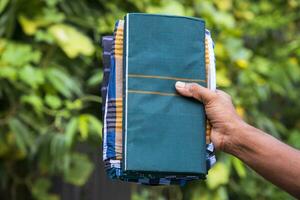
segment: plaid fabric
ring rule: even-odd
[[[103,159],[106,160],[110,159],[115,160],[120,160],[122,157],[122,91],[123,87],[122,74],[122,59],[123,51],[122,53],[123,45],[123,30],[120,29],[124,27],[123,21],[118,21],[116,24],[115,36],[114,34],[113,41],[111,50],[110,61],[110,74],[107,88],[108,88],[106,97],[105,104],[106,108],[104,112],[104,118],[103,151]]]
[[[102,92],[104,111],[103,147],[103,158],[108,176],[113,179],[119,179],[125,181],[151,185],[168,185],[172,184],[183,185],[189,181],[201,178],[202,177],[192,176],[179,177],[174,175],[172,176],[166,176],[162,178],[161,175],[149,174],[143,174],[139,172],[131,174],[123,174],[122,169],[122,110],[123,102],[122,98],[123,82],[123,35],[124,21],[120,19],[116,24],[113,37],[109,36],[103,37],[103,54],[104,74],[104,78],[102,86]],[[214,74],[215,64],[214,60],[213,43],[209,31],[206,31],[205,45],[206,61],[206,68],[208,80],[208,86],[211,90],[215,88],[214,82],[211,78],[215,79]],[[213,144],[209,140],[209,135],[207,137],[207,168],[210,169],[216,161]],[[105,75],[106,72],[109,73],[109,79],[108,81]],[[110,62],[106,61],[109,56]],[[207,135],[210,134],[208,130]]]
[[[103,78],[101,90],[102,102],[105,102],[102,104],[102,119],[104,119],[105,108],[106,102],[105,104],[106,99],[108,82],[109,80],[110,69],[111,55],[113,40],[113,36],[104,36],[102,39],[102,47],[103,51],[102,55],[103,63]]]

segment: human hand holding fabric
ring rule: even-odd
[[[221,150],[237,157],[243,161],[258,173],[274,184],[283,189],[295,197],[300,199],[300,151],[285,144],[268,134],[247,124],[240,118],[236,112],[230,97],[228,94],[220,90],[214,92],[195,83],[176,82],[175,86],[179,94],[188,97],[194,98],[200,101],[204,104],[208,120],[210,121],[212,128],[211,139],[217,150]]]

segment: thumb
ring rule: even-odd
[[[216,93],[198,84],[194,83],[187,83],[179,81],[177,81],[175,85],[176,89],[178,92],[180,94],[187,97],[192,97],[206,104],[216,97]]]

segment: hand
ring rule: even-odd
[[[195,83],[191,83],[177,82],[175,86],[177,90],[181,95],[194,98],[204,103],[207,116],[212,126],[211,139],[216,148],[231,154],[239,158],[258,173],[276,185],[285,190],[298,199],[300,199],[300,172],[299,168],[300,164],[300,151],[285,144],[268,134],[245,123],[237,114],[231,100],[230,96],[221,90],[214,92]]]
[[[182,95],[188,97],[192,97],[200,101],[204,104],[207,117],[211,124],[212,128],[211,139],[216,148],[217,149],[229,152],[232,146],[234,146],[231,139],[234,134],[238,134],[240,126],[244,123],[242,119],[238,116],[232,103],[231,98],[228,94],[218,89],[216,92],[210,90],[195,83],[186,83],[177,81],[175,86],[178,92]]]

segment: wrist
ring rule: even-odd
[[[223,147],[223,151],[230,154],[237,156],[242,150],[243,152],[242,148],[244,145],[246,141],[246,137],[245,133],[247,133],[247,131],[251,126],[246,123],[241,119],[237,119],[236,121],[232,122],[228,125],[228,130],[225,131],[229,134],[227,134],[225,135]]]

